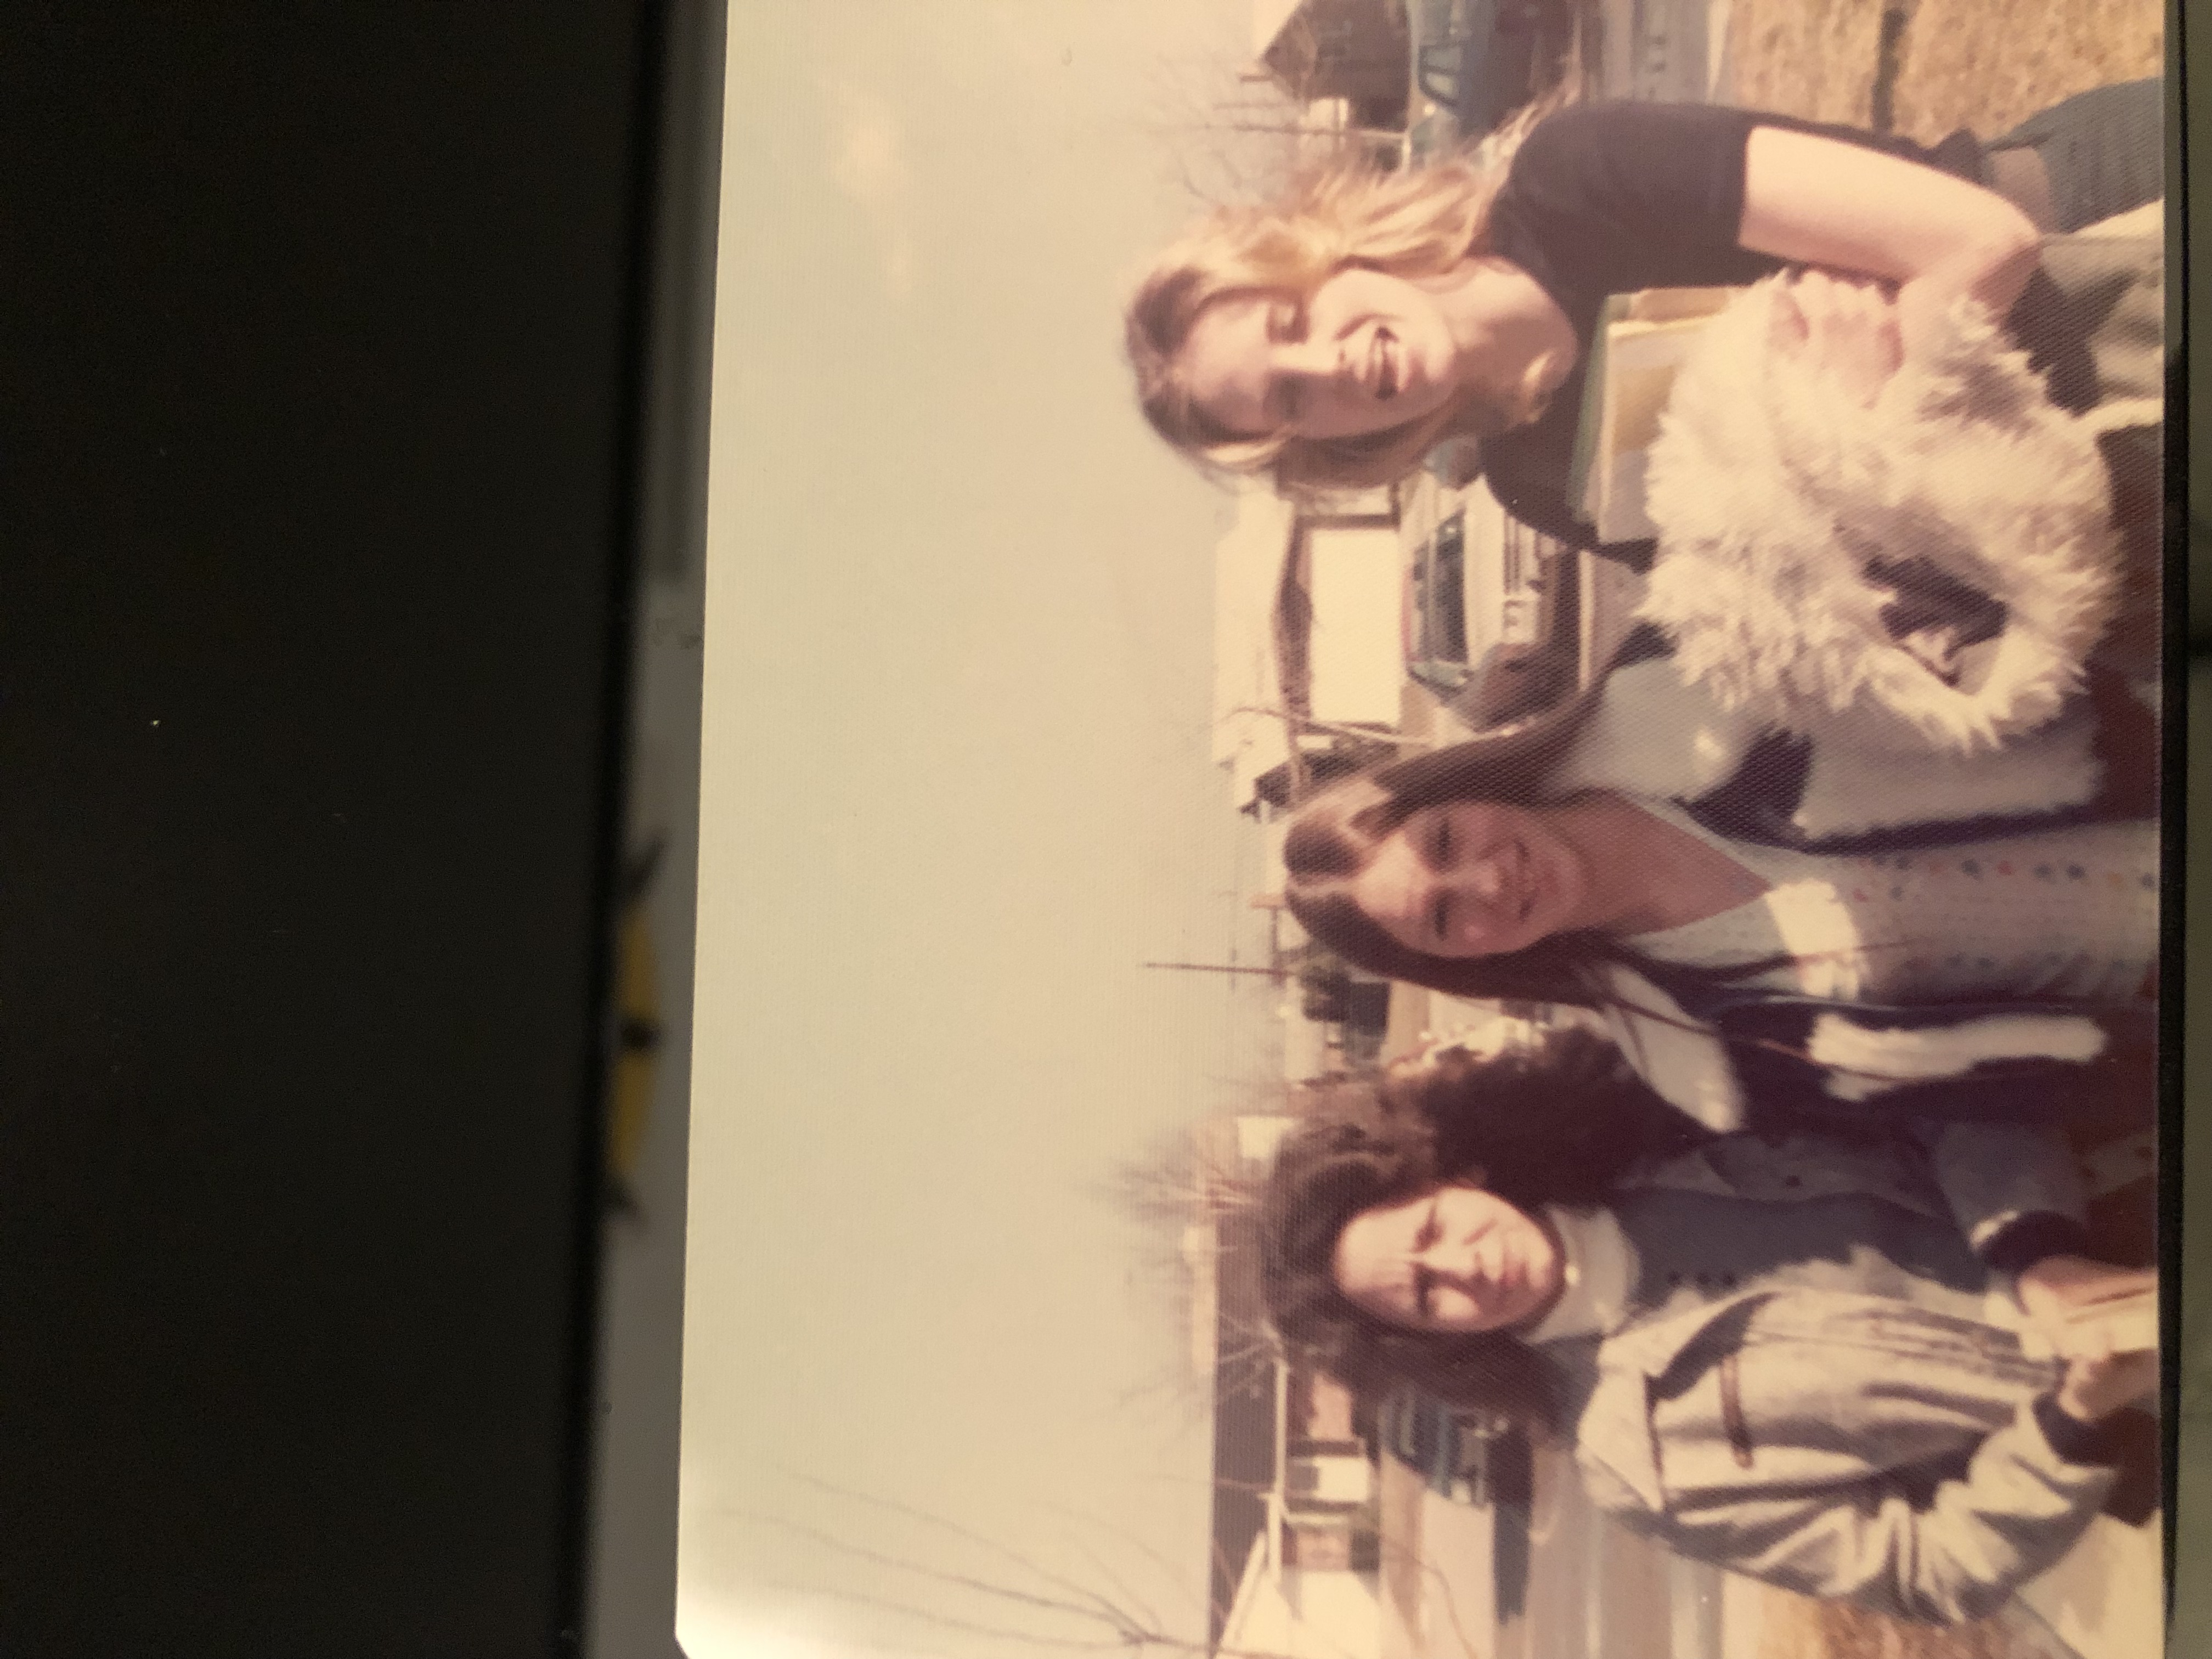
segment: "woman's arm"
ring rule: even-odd
[[[1975,1121],[1921,1120],[1907,1122],[1905,1133],[1925,1151],[1931,1171],[1966,1242],[1986,1259],[2016,1231],[2033,1219],[2047,1236],[2054,1230],[2042,1224],[2056,1220],[2080,1225],[2086,1213],[2086,1200],[2077,1162],[2062,1134],[2042,1122],[1999,1120]],[[2016,1252],[2009,1261],[1995,1264],[2018,1272]]]
[[[1838,268],[1898,283],[1899,319],[1908,353],[1961,295],[1973,297],[2002,317],[2018,299],[2037,263],[2040,239],[2027,216],[2001,196],[1936,169],[1842,140],[1780,127],[1759,125],[1747,135],[1740,243],[1746,250],[1796,263]]]
[[[1893,1476],[1875,1476],[1841,1487],[1784,1480],[1764,1487],[1746,1480],[1705,1491],[1674,1488],[1663,1514],[1640,1508],[1620,1511],[1619,1519],[1674,1552],[1816,1597],[1843,1600],[1899,1618],[1942,1625],[1968,1621],[1992,1613],[2021,1584],[2049,1568],[2074,1545],[2098,1512],[2115,1476],[2106,1464],[2073,1461],[2084,1449],[2052,1443],[2094,1432],[2064,1413],[2070,1405],[2047,1399],[2039,1405],[2022,1404],[2015,1420],[1987,1437],[1960,1476],[1937,1479],[1930,1494],[1912,1494]],[[2110,1412],[2140,1393],[2141,1376],[2131,1373],[2099,1396],[2094,1407]]]

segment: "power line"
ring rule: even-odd
[[[1289,977],[1285,970],[1272,967],[1252,967],[1230,963],[1208,963],[1168,962],[1148,962],[1142,964],[1146,969],[1210,972],[1234,975],[1260,975],[1279,981]]]

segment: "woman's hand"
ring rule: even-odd
[[[2078,1256],[2054,1255],[2021,1272],[2016,1283],[2025,1310],[2050,1334],[2060,1338],[2069,1364],[2057,1394],[2059,1408],[2078,1421],[2094,1424],[2121,1408],[2145,1402],[2155,1393],[2159,1380],[2159,1352],[2154,1347],[2114,1352],[2111,1326],[2093,1317],[2082,1317],[2101,1305],[2136,1298],[2154,1292],[2158,1277],[2154,1270],[2123,1268]]]
[[[1870,406],[1902,363],[1904,348],[1897,307],[1886,287],[1878,282],[1838,278],[1817,270],[1808,270],[1778,289],[1772,309],[1770,343],[1778,354],[1798,359],[1816,372],[1836,378],[1850,398],[1862,407]]]
[[[1929,167],[1843,141],[1777,127],[1753,129],[1746,147],[1745,198],[1738,241],[1745,249],[1796,263],[1825,266],[1897,283],[1896,308],[1903,348],[1909,353],[1930,337],[1958,297],[1972,296],[2002,319],[2018,299],[2039,258],[2040,239],[2028,217],[2003,197]]]
[[[2084,1256],[2045,1256],[2020,1274],[2020,1301],[2034,1320],[2052,1329],[2068,1328],[2066,1376],[2059,1384],[2059,1410],[2076,1422],[2100,1422],[2124,1407],[2144,1404],[2159,1389],[2159,1352],[2154,1347],[2114,1354],[2109,1332],[2094,1318],[2079,1322],[2076,1317],[2100,1304],[2145,1296],[2159,1287],[2159,1274],[2147,1267],[2122,1267]]]
[[[2071,1362],[2056,1395],[2059,1408],[2079,1423],[2097,1423],[2120,1409],[2147,1403],[2156,1391],[2160,1377],[2159,1356],[2155,1351],[2140,1351],[2122,1354],[2077,1358]]]
[[[2044,1259],[2018,1273],[2016,1284],[2021,1304],[2030,1316],[2045,1324],[2059,1324],[2093,1305],[2155,1292],[2158,1277],[2154,1270],[2126,1268],[2080,1256],[2057,1254]]]

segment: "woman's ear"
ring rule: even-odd
[[[1487,1182],[1487,1170],[1480,1165],[1468,1167],[1454,1176],[1448,1184],[1464,1187],[1476,1190],[1485,1190]]]

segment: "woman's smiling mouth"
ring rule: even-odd
[[[1507,1296],[1519,1291],[1527,1278],[1526,1268],[1510,1236],[1501,1231],[1486,1242],[1487,1248],[1482,1265],[1488,1291],[1493,1297]]]
[[[1374,329],[1371,340],[1370,382],[1372,394],[1376,401],[1389,401],[1396,396],[1401,388],[1401,372],[1396,353],[1397,342],[1394,334],[1385,326],[1378,325]]]

